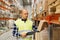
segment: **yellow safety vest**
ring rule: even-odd
[[[28,20],[25,22],[20,19],[17,19],[15,22],[16,26],[18,27],[18,31],[27,30],[31,30],[32,32],[32,28],[33,22],[30,20]],[[32,40],[32,38],[24,38],[24,40]]]
[[[26,23],[20,19],[19,19],[15,21],[15,23],[19,30],[17,31],[26,30],[32,30],[32,28],[33,22],[29,20],[26,21]]]

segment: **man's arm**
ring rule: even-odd
[[[17,29],[16,24],[14,24],[13,32],[13,36],[19,36],[18,31],[18,27]]]
[[[36,32],[40,32],[36,29],[38,28],[34,25],[32,27],[33,31],[27,33],[27,35],[32,35],[36,33]]]

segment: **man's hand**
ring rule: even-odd
[[[26,36],[26,33],[22,33],[21,36],[23,38],[27,37]]]

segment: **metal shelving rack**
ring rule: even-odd
[[[51,15],[46,17],[45,19],[46,19],[49,25],[48,30],[49,28],[48,32],[49,30],[49,40],[60,40],[59,36],[60,38],[60,30],[59,32],[60,28],[60,14],[56,13],[58,14],[55,14],[51,16]]]

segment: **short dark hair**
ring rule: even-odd
[[[21,14],[23,10],[28,10],[24,8],[25,9],[19,10],[19,14]]]

